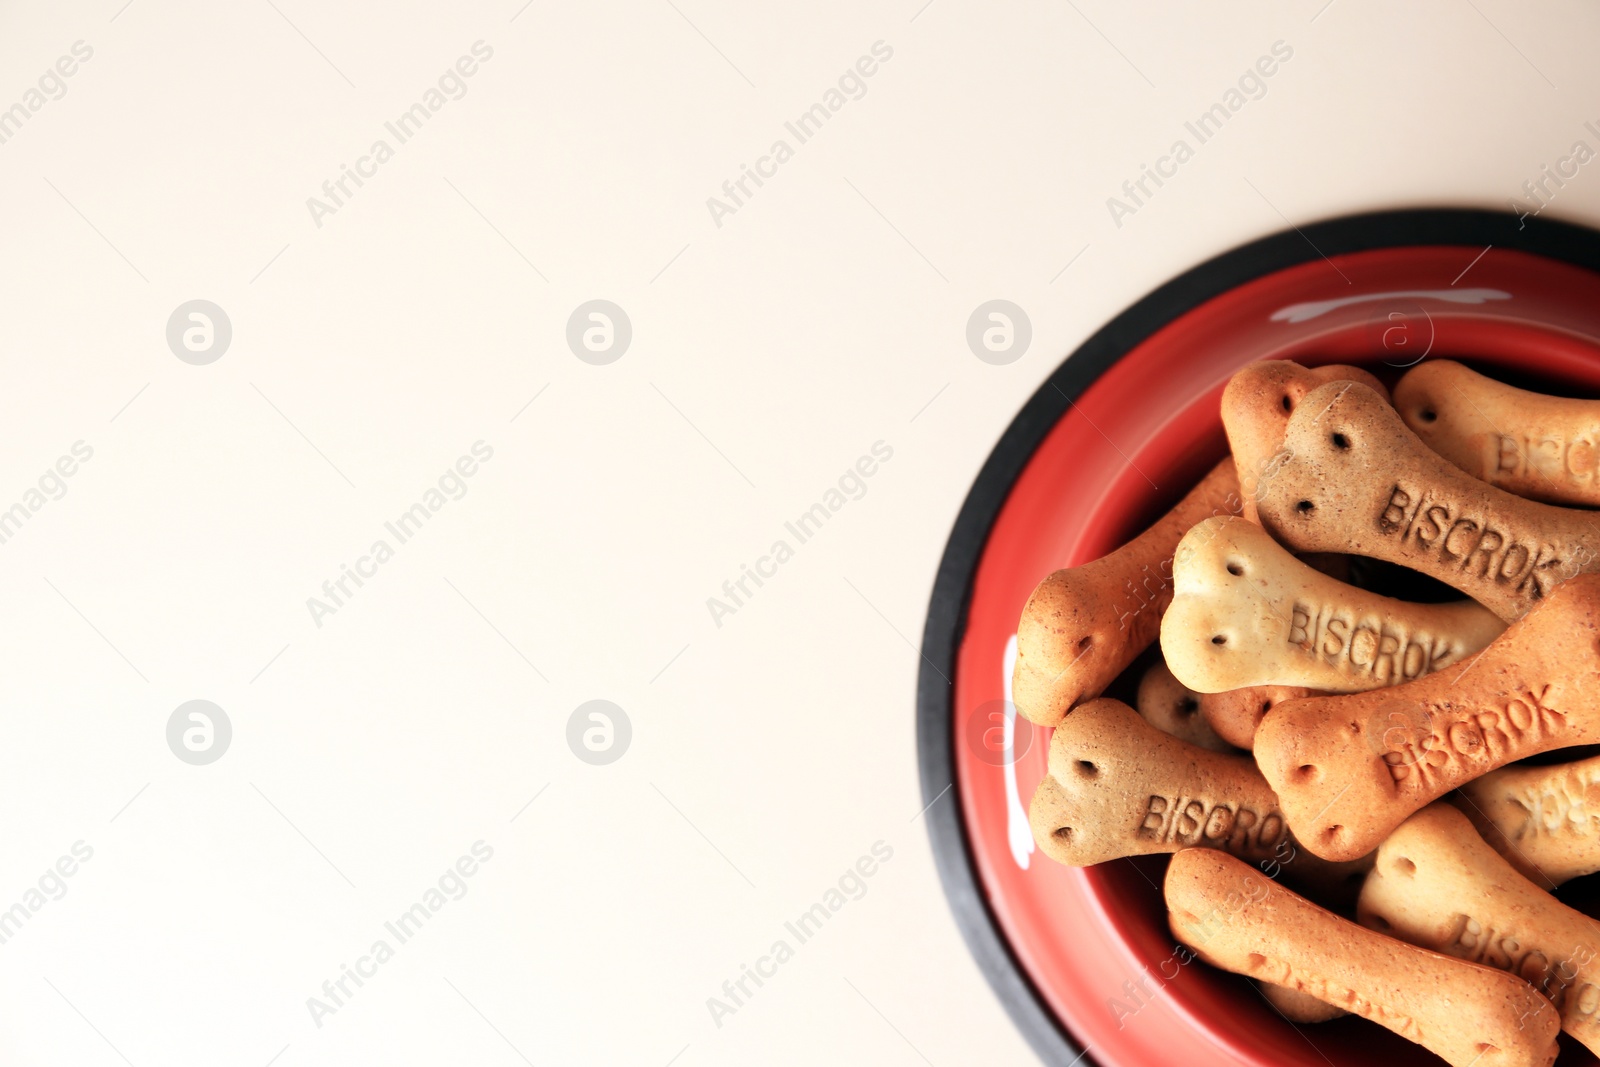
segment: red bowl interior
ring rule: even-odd
[[[1566,395],[1600,397],[1600,275],[1538,256],[1492,248],[1452,285],[1476,252],[1458,247],[1406,247],[1340,256],[1268,274],[1189,311],[1137,345],[1088,388],[1037,448],[998,515],[976,570],[955,683],[956,775],[975,868],[997,923],[1038,993],[1094,1060],[1109,1067],[1152,1067],[1171,1063],[1179,1049],[1187,1067],[1230,1064],[1344,1066],[1387,1060],[1437,1062],[1421,1049],[1366,1021],[1350,1018],[1313,1026],[1291,1026],[1242,979],[1198,964],[1178,965],[1159,888],[1167,860],[1154,856],[1080,869],[1061,867],[1034,849],[1022,814],[1046,768],[1049,732],[1017,719],[1014,775],[980,743],[996,702],[1008,696],[1007,647],[1028,594],[1049,571],[1090,561],[1122,544],[1166,509],[1227,451],[1218,406],[1224,382],[1241,366],[1264,357],[1362,365],[1391,383],[1421,358],[1458,358],[1504,381]],[[1563,1038],[1562,1067],[1594,1062],[1586,1051]]]

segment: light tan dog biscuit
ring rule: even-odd
[[[1600,923],[1565,905],[1512,869],[1474,830],[1468,818],[1449,804],[1435,803],[1412,816],[1379,847],[1377,861],[1360,895],[1357,914],[1362,924],[1415,945],[1517,974],[1552,1002],[1561,1017],[1562,1028],[1592,1051],[1600,1052]]]
[[[1520,496],[1556,503],[1600,505],[1600,401],[1563,398],[1531,392],[1497,382],[1453,361],[1428,361],[1407,372],[1395,390],[1395,404],[1406,424],[1432,449],[1468,473]]]
[[[1546,766],[1509,766],[1462,785],[1451,800],[1471,820],[1481,836],[1526,878],[1545,889],[1552,888],[1576,877],[1600,871],[1600,756],[1573,762]]]
[[[1240,483],[1244,517],[1256,522],[1256,482],[1281,450],[1290,415],[1310,391],[1327,382],[1344,380],[1360,382],[1387,399],[1387,389],[1369,373],[1353,366],[1337,365],[1309,368],[1288,360],[1270,360],[1253,363],[1236,372],[1225,387],[1221,403],[1222,419]]]
[[[1245,686],[1294,685],[1330,692],[1354,692],[1402,683],[1455,663],[1485,646],[1506,627],[1492,612],[1469,600],[1446,604],[1420,604],[1397,600],[1350,586],[1311,569],[1275,542],[1261,527],[1242,518],[1216,517],[1195,525],[1177,546],[1173,567],[1174,600],[1162,620],[1161,650],[1175,677],[1185,686],[1201,692],[1220,692]]]
[[[1136,696],[1136,706],[1140,715],[1163,732],[1205,749],[1216,752],[1233,752],[1234,748],[1215,733],[1200,712],[1200,695],[1182,685],[1162,661],[1149,667],[1141,679]]]
[[[1410,814],[1458,786],[1513,761],[1541,752],[1600,740],[1600,575],[1583,575],[1566,582],[1468,663],[1390,689],[1289,701],[1271,710],[1257,731],[1253,752],[1259,767],[1276,792],[1299,840],[1312,852],[1334,861],[1368,853]]]
[[[1162,615],[1171,599],[1171,557],[1177,543],[1191,525],[1214,514],[1236,514],[1241,506],[1231,458],[1219,464],[1165,516],[1126,545],[1090,564],[1054,572],[1037,586],[1025,605],[1017,633],[1018,654],[1013,677],[1013,701],[1022,715],[1038,725],[1054,726],[1078,703],[1096,697],[1156,638]]]
[[[1194,846],[1222,849],[1256,863],[1271,877],[1280,874],[1337,907],[1351,901],[1372,861],[1369,856],[1350,863],[1331,864],[1298,847],[1287,830],[1275,796],[1249,758],[1207,751],[1158,730],[1122,702],[1103,697],[1078,708],[1056,729],[1050,743],[1048,773],[1041,781],[1030,803],[1029,818],[1036,842],[1049,857],[1069,866],[1086,866],[1128,856],[1167,853]]]
[[[1334,551],[1371,556],[1417,570],[1465,592],[1507,621],[1518,618],[1573,574],[1599,568],[1600,525],[1590,513],[1529,501],[1473,478],[1427,448],[1378,395],[1357,383],[1334,382],[1310,392],[1291,418],[1284,445],[1288,458],[1258,484],[1257,503],[1262,524],[1283,544],[1298,551]]]
[[[1200,712],[1215,733],[1226,742],[1238,748],[1248,750],[1253,747],[1254,737],[1260,723],[1271,708],[1284,701],[1314,695],[1315,691],[1301,687],[1268,685],[1247,687],[1216,693],[1200,694]]]
[[[1169,866],[1164,886],[1172,932],[1204,961],[1225,970],[1293,988],[1368,1019],[1438,1054],[1454,1067],[1548,1067],[1555,1060],[1560,1020],[1550,1004],[1522,978],[1402,942],[1352,923],[1275,884],[1235,858],[1211,850],[1187,849],[1175,855]]]

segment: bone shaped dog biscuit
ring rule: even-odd
[[[1454,1067],[1549,1067],[1556,1055],[1559,1020],[1550,1003],[1522,979],[1508,973],[1401,942],[1345,920],[1265,878],[1239,860],[1211,850],[1187,849],[1175,855],[1169,866],[1164,886],[1172,932],[1204,961],[1225,970],[1293,988],[1375,1022],[1441,1056]]]
[[[1126,856],[1173,852],[1189,846],[1219,847],[1254,860],[1270,858],[1288,832],[1275,795],[1247,757],[1207,751],[1158,730],[1119,701],[1102,698],[1078,707],[1056,728],[1050,743],[1049,768],[1030,804],[1030,819],[1039,848],[1059,862],[1074,866],[1086,866]]]
[[[1017,630],[1017,658],[1013,674],[1013,702],[1022,715],[1038,725],[1055,726],[1078,703],[1098,696],[1158,635],[1161,615],[1171,598],[1171,558],[1178,541],[1191,525],[1211,515],[1238,513],[1240,502],[1232,460],[1223,460],[1169,512],[1139,536],[1103,558],[1081,566],[1056,571],[1038,584],[1026,603]]]
[[[1141,680],[1136,700],[1140,714],[1166,732],[1202,747],[1224,752],[1250,748],[1259,722],[1271,707],[1285,700],[1311,695],[1313,691],[1302,687],[1268,685],[1248,687],[1214,693],[1203,693],[1190,689],[1177,680],[1164,663],[1157,663],[1148,670]]]
[[[1299,561],[1256,524],[1237,518],[1219,517],[1200,522],[1179,543],[1173,563],[1174,600],[1162,620],[1161,650],[1177,680],[1199,692],[1219,692],[1247,686],[1293,685],[1329,692],[1352,692],[1401,683],[1457,662],[1486,645],[1506,627],[1494,614],[1471,600],[1447,604],[1420,604],[1396,600],[1336,581]]]
[[[1478,831],[1519,873],[1541,887],[1552,888],[1574,878],[1600,871],[1600,756],[1568,763],[1543,766],[1509,766],[1462,785],[1453,800]]]
[[[1378,849],[1377,861],[1360,895],[1357,914],[1362,924],[1415,945],[1517,974],[1553,1003],[1561,1018],[1562,1028],[1594,1052],[1600,1052],[1600,923],[1565,905],[1512,869],[1475,831],[1466,816],[1446,803],[1435,803],[1413,815]]]
[[[1164,663],[1158,662],[1148,668],[1140,681],[1136,698],[1136,708],[1142,717],[1162,731],[1204,749],[1216,752],[1232,752],[1234,747],[1216,734],[1200,711],[1200,695],[1178,681]]]
[[[1280,452],[1290,415],[1310,391],[1327,382],[1345,380],[1363,383],[1383,397],[1389,395],[1383,385],[1368,372],[1352,366],[1336,365],[1308,368],[1289,360],[1265,360],[1247,365],[1232,376],[1224,390],[1221,403],[1221,414],[1240,484],[1244,518],[1257,522],[1256,497],[1258,480]]]
[[[1029,818],[1037,844],[1049,857],[1069,866],[1086,866],[1128,856],[1167,853],[1194,846],[1222,849],[1258,863],[1275,876],[1280,872],[1320,898],[1336,902],[1352,897],[1370,864],[1370,858],[1333,865],[1296,846],[1288,832],[1275,795],[1248,757],[1207,751],[1160,731],[1120,701],[1102,698],[1076,708],[1052,734],[1048,760],[1049,772],[1041,781],[1030,803]]]
[[[1525,500],[1474,478],[1427,448],[1378,395],[1357,383],[1333,382],[1310,392],[1291,417],[1284,443],[1285,460],[1257,486],[1257,505],[1262,524],[1282,543],[1298,551],[1332,551],[1371,556],[1423,572],[1463,591],[1507,621],[1519,618],[1572,574],[1600,569],[1600,525],[1590,513]]]
[[[1543,395],[1505,385],[1452,361],[1427,361],[1407,373],[1396,387],[1395,404],[1403,420],[1427,445],[1467,473],[1520,496],[1556,503],[1600,505],[1600,402]]]
[[[1271,708],[1284,701],[1314,695],[1315,691],[1303,687],[1267,685],[1246,687],[1215,693],[1199,693],[1200,712],[1217,736],[1235,747],[1248,750],[1253,747],[1255,733],[1264,717]]]
[[[1506,764],[1540,752],[1600,740],[1600,575],[1582,575],[1558,586],[1553,594],[1466,664],[1387,689],[1290,701],[1272,709],[1258,729],[1253,750],[1258,765],[1278,796],[1297,838],[1312,852],[1331,860],[1351,859],[1373,849],[1410,814],[1458,786]]]

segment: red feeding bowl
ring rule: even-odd
[[[1014,1020],[1047,1063],[1132,1067],[1233,1065],[1340,1067],[1377,1062],[1438,1063],[1428,1052],[1362,1019],[1293,1027],[1242,978],[1178,960],[1160,892],[1166,857],[1123,860],[1082,870],[1060,866],[1035,848],[1024,813],[1046,769],[1049,732],[1008,713],[1009,677],[1018,617],[1036,583],[1053,570],[1088,562],[1121,545],[1165,511],[1227,452],[1218,406],[1227,378],[1248,362],[1271,358],[1361,365],[1392,385],[1403,369],[1425,358],[1457,359],[1508,383],[1563,395],[1600,397],[1600,234],[1563,224],[1469,211],[1424,211],[1347,218],[1262,240],[1202,265],[1162,287],[1101,329],[1052,375],[1013,421],[983,468],[958,518],[936,580],[924,637],[917,733],[925,804],[940,876],[969,946]],[[1594,1062],[1587,1052],[1564,1037],[1561,1067]],[[1562,898],[1599,915],[1581,887]],[[1127,678],[1108,693],[1131,697]]]

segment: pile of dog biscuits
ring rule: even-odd
[[[1057,861],[1079,867],[1137,855],[1171,853],[1164,889],[1171,932],[1202,962],[1255,979],[1269,1002],[1296,1024],[1357,1014],[1429,1049],[1456,1067],[1550,1067],[1560,1030],[1600,1055],[1600,923],[1551,895],[1558,884],[1600,870],[1600,756],[1528,758],[1600,742],[1600,514],[1600,402],[1544,396],[1495,381],[1455,362],[1432,360],[1406,371],[1391,393],[1363,369],[1268,360],[1241,369],[1223,391],[1222,418],[1232,453],[1152,527],[1103,559],[1048,575],[1030,596],[1019,624],[1013,694],[1020,715],[1052,731],[1047,770],[1028,812],[1038,847]],[[1136,662],[1148,665],[1137,685],[1137,710],[1101,694]]]

